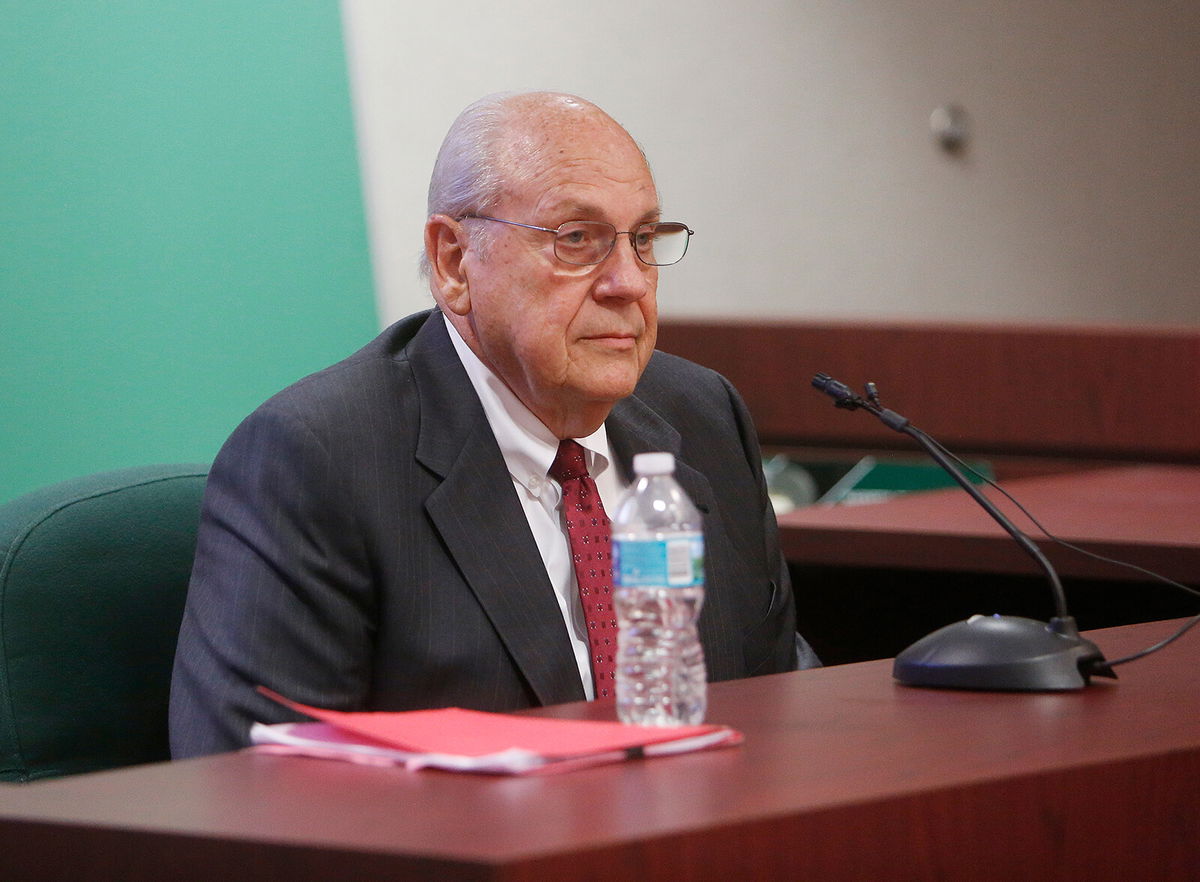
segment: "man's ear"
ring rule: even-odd
[[[460,223],[445,215],[430,216],[425,227],[425,248],[430,267],[430,281],[433,294],[441,307],[459,315],[466,315],[470,310],[470,296],[466,269],[464,262],[466,243],[466,230]]]

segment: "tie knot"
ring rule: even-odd
[[[588,475],[584,449],[573,439],[561,440],[556,457],[549,471],[549,476],[560,483],[569,480],[584,477]]]

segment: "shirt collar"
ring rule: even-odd
[[[450,338],[482,405],[507,467],[514,480],[534,495],[539,495],[548,483],[547,475],[557,453],[559,440],[478,357],[466,343],[451,322],[443,315]],[[597,430],[586,437],[575,439],[586,451],[589,472],[594,478],[610,466],[612,459],[606,429],[603,422]]]

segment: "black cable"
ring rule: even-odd
[[[986,475],[982,474],[930,436],[925,436],[944,454],[953,460],[966,471],[1002,494],[1034,524],[1041,533],[1057,544],[1070,550],[1107,564],[1123,567],[1142,574],[1193,595],[1200,597],[1200,591],[1138,565],[1096,553],[1055,536],[1014,497],[1006,490]],[[1174,634],[1152,646],[1123,658],[1107,661],[1102,664],[1109,668],[1145,657],[1167,646],[1200,622],[1200,615],[1196,615],[1189,620]]]

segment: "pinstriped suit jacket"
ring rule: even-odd
[[[171,741],[176,757],[243,747],[252,721],[275,722],[295,717],[253,691],[260,683],[301,702],[328,708],[394,710],[447,706],[502,710],[582,699],[584,694],[555,597],[489,425],[440,319],[434,310],[401,320],[349,359],[302,380],[270,399],[236,429],[214,462],[207,485],[194,568],[179,640],[171,696]],[[617,404],[605,423],[619,466],[627,476],[634,453],[659,450],[676,453],[678,480],[704,514],[707,594],[700,625],[710,679],[721,680],[792,669],[796,664],[794,603],[763,481],[757,443],[748,414],[733,388],[714,371],[656,352],[633,395]]]

